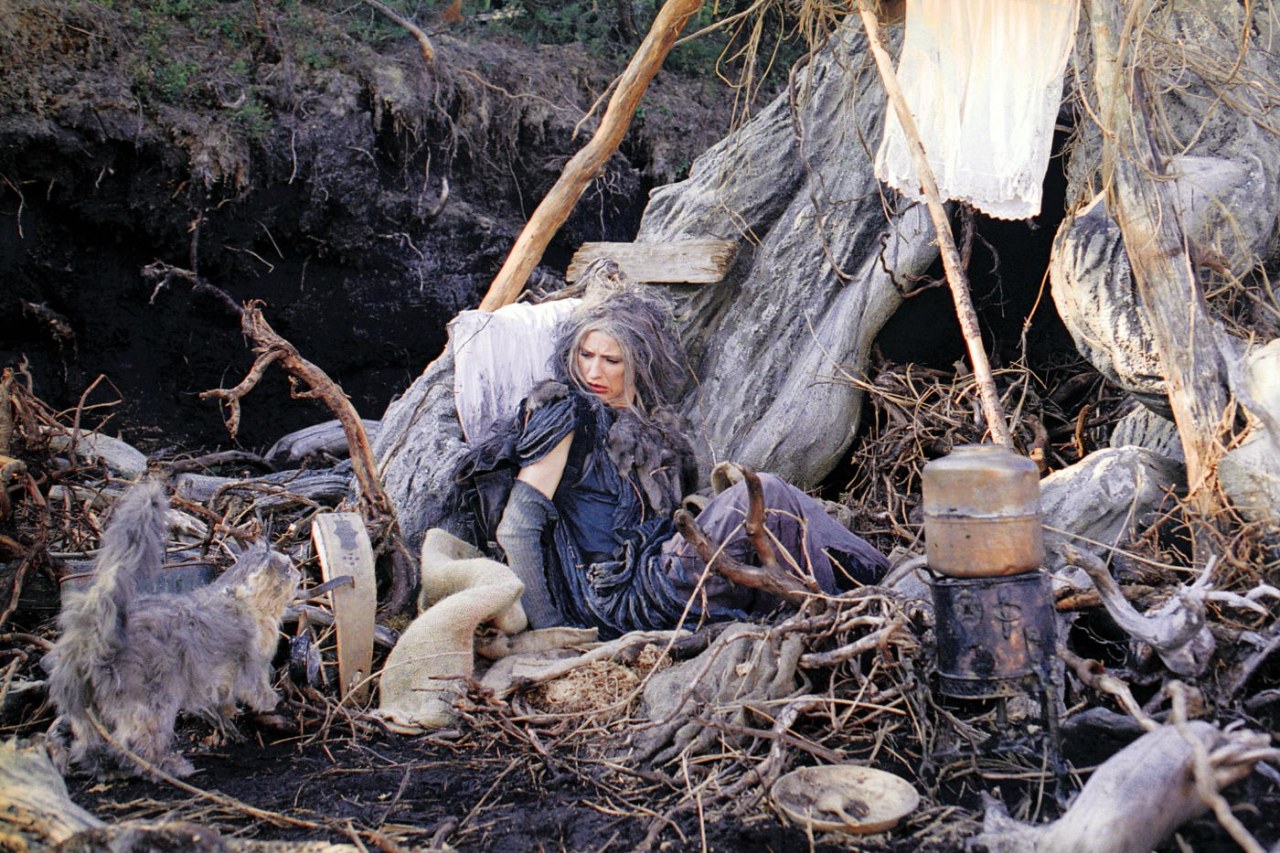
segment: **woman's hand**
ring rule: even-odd
[[[544,456],[521,469],[516,478],[534,488],[549,499],[553,496],[564,473],[574,433],[571,432]]]

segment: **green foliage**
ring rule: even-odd
[[[266,139],[270,133],[273,123],[269,110],[256,96],[247,99],[243,104],[232,109],[231,116],[234,123],[243,130],[250,139],[260,142]]]
[[[525,15],[509,19],[522,36],[531,42],[556,45],[582,43],[592,50],[604,51],[618,42],[615,17],[604,10],[604,4],[597,2],[565,2],[522,0],[511,5],[523,8]]]
[[[728,28],[713,28],[716,23],[752,5],[744,2],[706,2],[689,20],[681,34],[683,38],[712,27],[709,32],[674,46],[664,65],[667,69],[692,76],[741,79],[749,67],[752,88],[784,81],[788,67],[807,49],[802,38],[798,37],[778,2],[766,4]],[[600,55],[615,55],[623,62],[631,57],[663,3],[649,0],[632,0],[626,12],[621,0],[508,0],[501,2],[482,0],[474,5],[468,0],[466,7],[481,12],[494,7],[505,14],[489,25],[504,28],[529,43],[555,45],[577,43]],[[402,0],[396,8],[406,8],[422,0]],[[628,39],[627,26],[635,27]]]
[[[150,6],[157,16],[173,18],[182,21],[216,10],[218,6],[223,5],[217,0],[152,0],[152,3],[142,3],[143,6]]]
[[[187,60],[163,61],[155,68],[152,83],[161,100],[171,103],[178,103],[185,99],[200,68],[194,61]]]

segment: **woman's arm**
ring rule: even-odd
[[[522,468],[512,489],[501,521],[496,532],[497,539],[504,551],[509,566],[524,585],[522,603],[531,628],[541,628],[564,624],[564,618],[550,596],[542,544],[544,530],[558,516],[550,500],[563,476],[573,435],[571,432],[544,456]]]
[[[564,472],[574,434],[571,432],[566,436],[549,452],[538,460],[523,467],[517,475],[517,480],[522,481],[536,489],[546,498],[551,498],[557,489]]]

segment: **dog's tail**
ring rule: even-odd
[[[59,617],[62,634],[54,659],[86,666],[109,657],[116,651],[121,641],[131,602],[138,596],[140,584],[158,572],[162,565],[167,534],[168,499],[159,480],[144,480],[127,491],[113,507],[95,564],[94,580],[84,592],[69,598]]]

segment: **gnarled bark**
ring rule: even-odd
[[[640,228],[638,242],[715,238],[741,240],[744,248],[723,284],[681,291],[686,299],[684,333],[700,383],[685,403],[704,463],[729,458],[810,488],[820,482],[843,457],[858,427],[862,392],[848,383],[831,380],[839,371],[862,372],[875,336],[902,301],[893,281],[924,271],[937,256],[932,226],[923,205],[892,212],[886,221],[883,195],[870,161],[882,128],[884,93],[860,32],[852,25],[839,30],[808,67],[794,71],[791,91],[698,159],[686,181],[654,190]]]

